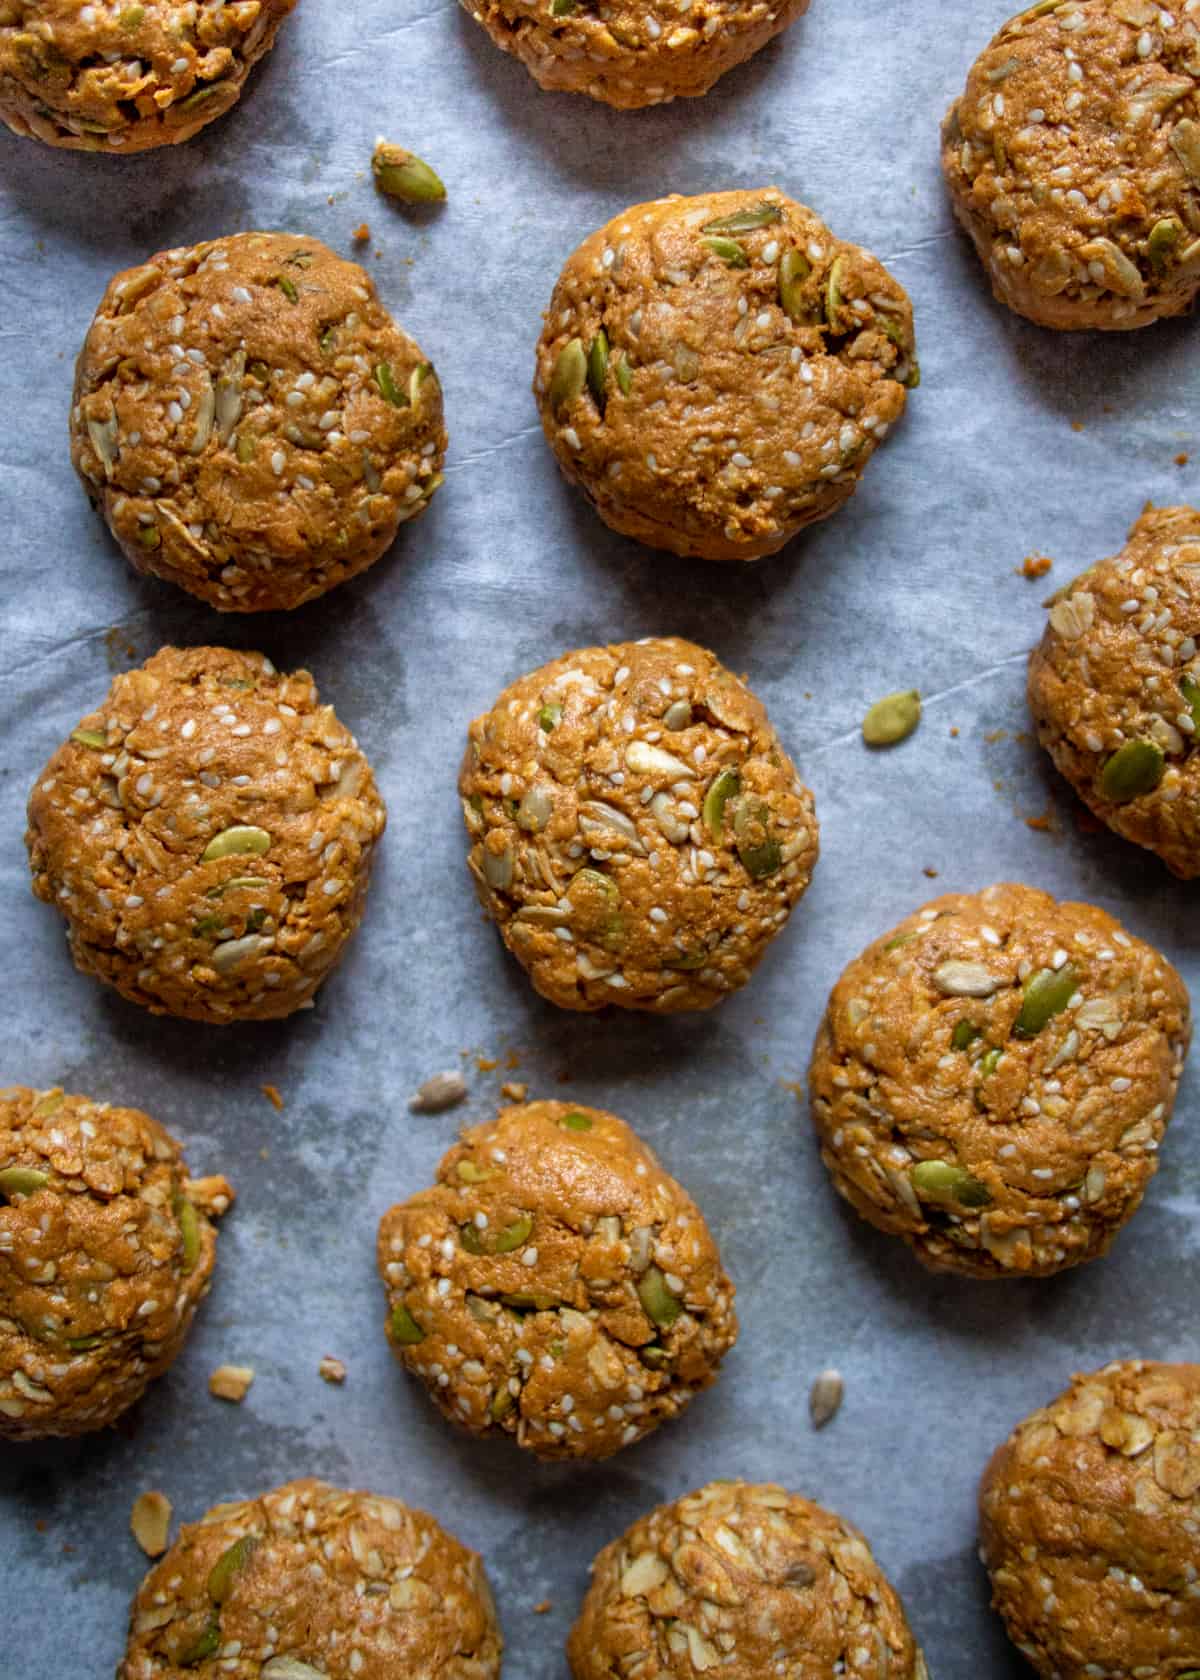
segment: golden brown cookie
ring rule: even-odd
[[[1158,854],[1176,875],[1187,880],[1200,874],[1200,752],[1195,743],[1200,720],[1200,510],[1184,506],[1160,509],[1148,507],[1133,527],[1123,551],[1092,566],[1051,598],[1048,624],[1029,666],[1028,696],[1041,743],[1081,799],[1116,833]]]
[[[171,1365],[184,1346],[197,1306],[209,1290],[217,1235],[208,1215],[226,1211],[234,1193],[223,1178],[191,1182],[179,1144],[157,1122],[138,1110],[110,1106],[61,1091],[10,1087],[0,1092],[0,1438],[16,1441],[83,1434],[114,1422]]]
[[[543,89],[584,93],[617,108],[634,109],[704,94],[729,70],[747,60],[806,11],[810,0],[736,0],[722,7],[709,0],[694,0],[685,7],[665,0],[643,0],[616,10],[584,0],[461,0],[465,8],[500,48],[518,58]]]
[[[387,818],[368,762],[305,671],[281,676],[263,655],[216,648],[164,649],[139,669],[115,677],[105,703],[86,716],[39,776],[29,800],[27,842],[35,894],[64,915],[75,965],[151,1011],[216,1023],[283,1017],[308,1004],[361,921],[375,846]]]
[[[908,1625],[901,1602],[858,1531],[833,1513],[777,1486],[718,1481],[647,1515],[601,1552],[592,1566],[592,1582],[567,1647],[574,1680],[610,1680],[616,1675],[645,1680],[688,1680],[709,1670],[735,1680],[759,1680],[785,1673],[799,1680],[929,1680],[924,1659]]]
[[[14,132],[61,147],[126,154],[185,140],[236,104],[253,65],[272,49],[277,31],[297,0],[233,0],[229,3],[198,5],[192,0],[142,0],[137,5],[110,0],[84,5],[77,0],[4,0],[0,5],[0,117]]]
[[[701,1211],[624,1122],[603,1111],[556,1102],[537,1102],[502,1109],[496,1120],[468,1131],[438,1166],[438,1184],[390,1210],[379,1225],[378,1264],[389,1302],[388,1335],[397,1357],[425,1386],[449,1420],[476,1435],[507,1434],[540,1458],[604,1459],[676,1415],[715,1380],[721,1360],[738,1338],[733,1289]]]
[[[808,886],[819,850],[814,805],[756,698],[707,651],[676,637],[571,652],[510,685],[487,714],[473,721],[458,784],[471,845],[469,865],[481,902],[541,994],[562,1008],[593,1010],[609,1005],[664,1013],[709,1007],[745,983]]]
[[[1044,1680],[1093,1680],[1097,1677],[1190,1680],[1200,1665],[1200,1365],[1151,1363],[1132,1359],[1074,1379],[1068,1391],[1021,1423],[987,1466],[980,1492],[982,1558],[992,1578],[993,1602],[1016,1646]]]
[[[1200,11],[1194,0],[1167,7],[1154,0],[1041,0],[1008,23],[976,61],[943,126],[943,170],[955,212],[976,246],[998,300],[1036,323],[1057,329],[1131,329],[1188,310],[1200,289]]]
[[[401,524],[423,513],[439,484],[446,443],[440,385],[422,350],[391,320],[366,272],[313,239],[293,234],[248,233],[161,253],[110,282],[78,359],[70,427],[72,460],[91,499],[134,569],[175,583],[223,612],[295,608],[370,567],[392,543]]]
[[[546,437],[566,478],[582,488],[607,525],[650,546],[713,560],[755,560],[778,550],[803,527],[827,517],[850,499],[873,452],[905,409],[906,387],[918,382],[911,305],[905,292],[873,255],[836,237],[812,212],[773,188],[678,197],[632,206],[584,241],[569,259],[556,286],[539,343],[534,388]]]
[[[503,1644],[492,1596],[481,1560],[426,1514],[389,1497],[340,1489],[302,1478],[253,1499],[217,1505],[198,1522],[184,1526],[175,1544],[147,1575],[133,1602],[128,1644],[116,1680],[225,1680],[376,1680],[499,1680]]]
[[[1028,887],[1006,883],[975,895],[947,894],[911,915],[852,962],[834,988],[814,1046],[809,1085],[823,1159],[839,1192],[871,1225],[902,1238],[926,1266],[984,1278],[1049,1274],[1100,1256],[1135,1211],[1154,1172],[1190,1039],[1189,999],[1181,978],[1164,957],[1094,906],[1063,902]]]

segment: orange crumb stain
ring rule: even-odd
[[[1022,565],[1019,569],[1019,574],[1030,580],[1039,579],[1047,574],[1053,567],[1053,562],[1050,557],[1035,553],[1026,556]]]
[[[277,1111],[282,1111],[284,1107],[284,1100],[277,1087],[272,1084],[263,1084],[260,1089]]]
[[[356,243],[365,243],[369,241],[371,236],[369,224],[364,222],[355,229],[352,237]]]

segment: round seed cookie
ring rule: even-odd
[[[992,1579],[993,1601],[1018,1649],[1045,1680],[1091,1680],[1095,1677],[1153,1676],[1153,1680],[1190,1680],[1200,1665],[1200,1365],[1134,1362],[1113,1363],[1097,1373],[1075,1377],[1068,1391],[1026,1419],[994,1454],[979,1492],[983,1559]]]
[[[809,0],[736,0],[723,8],[708,0],[697,0],[685,10],[664,0],[644,0],[618,11],[590,0],[538,0],[535,6],[517,0],[461,0],[466,8],[500,48],[518,58],[543,89],[583,93],[617,108],[634,109],[704,94],[729,70],[747,60],[808,10]]]
[[[392,543],[401,524],[423,513],[439,484],[447,441],[439,382],[420,348],[390,319],[365,271],[315,240],[294,234],[247,233],[161,253],[110,282],[77,362],[70,428],[72,459],[89,496],[135,571],[170,580],[223,612],[297,608],[371,566]]]
[[[385,829],[385,810],[367,761],[305,671],[281,676],[263,655],[217,648],[163,649],[139,669],[115,677],[105,702],[87,716],[53,756],[29,797],[27,841],[35,894],[63,914],[75,965],[153,1012],[215,1023],[284,1017],[305,1006],[340,958],[362,917],[375,845]]]
[[[1200,874],[1200,753],[1195,744],[1200,717],[1200,510],[1183,506],[1145,511],[1133,527],[1122,553],[1095,564],[1051,598],[1048,625],[1029,665],[1028,697],[1042,745],[1082,800],[1116,833],[1158,854],[1176,875],[1187,880]]]
[[[1190,1039],[1189,997],[1179,975],[1159,952],[1125,933],[1110,915],[1087,904],[1062,902],[1026,886],[1004,884],[975,895],[947,894],[916,912],[851,962],[834,988],[816,1040],[810,1071],[812,1105],[824,1160],[837,1190],[869,1223],[904,1240],[927,1267],[985,1278],[1050,1274],[1101,1256],[1139,1205],[1156,1165]]]
[[[534,387],[546,437],[566,478],[581,487],[607,525],[650,546],[713,560],[754,560],[776,552],[803,527],[829,516],[849,499],[876,447],[905,409],[906,387],[917,383],[911,304],[905,292],[873,255],[839,239],[807,208],[768,188],[662,200],[631,207],[584,241],[567,262],[556,287],[539,344]]]
[[[436,1185],[388,1211],[379,1228],[378,1262],[389,1303],[388,1333],[395,1355],[422,1381],[449,1420],[477,1435],[506,1433],[540,1458],[604,1459],[674,1417],[715,1380],[720,1363],[738,1338],[733,1289],[700,1209],[623,1121],[605,1112],[552,1101],[503,1108],[495,1121],[470,1129],[440,1163]]]
[[[1194,0],[1166,8],[1152,0],[1043,0],[1008,23],[971,68],[963,95],[951,108],[943,126],[943,169],[955,212],[976,246],[998,300],[1040,325],[1062,329],[1130,329],[1188,310],[1200,289],[1200,5]]]
[[[144,0],[138,4],[80,5],[77,0],[6,0],[0,7],[0,117],[13,132],[60,147],[128,154],[185,140],[236,104],[253,65],[272,49],[278,29],[297,0],[242,0],[202,7],[179,0]]]
[[[116,1680],[159,1680],[185,1672],[196,1680],[219,1680],[230,1673],[270,1680],[395,1680],[404,1675],[429,1680],[499,1680],[503,1642],[482,1561],[428,1515],[387,1496],[344,1491],[313,1479],[302,1478],[253,1499],[217,1505],[197,1522],[183,1527],[175,1544],[146,1576],[132,1604],[129,1641]]]
[[[778,1486],[717,1481],[640,1519],[598,1555],[592,1567],[592,1582],[567,1646],[574,1680],[610,1680],[615,1673],[685,1680],[709,1670],[740,1680],[780,1674],[870,1680],[929,1680],[924,1660],[908,1625],[901,1602],[858,1531],[835,1514]]]
[[[209,1290],[217,1235],[208,1215],[224,1212],[234,1195],[224,1178],[190,1181],[180,1146],[157,1121],[134,1109],[112,1107],[61,1091],[11,1087],[0,1092],[0,1439],[19,1441],[80,1434],[107,1426],[135,1403],[181,1352],[197,1307]]]
[[[800,782],[759,701],[711,653],[676,637],[574,651],[514,682],[472,726],[458,784],[471,845],[469,865],[481,902],[540,994],[563,1008],[592,1011],[608,1005],[661,1012],[708,1008],[744,984],[807,888],[819,851],[812,795]]]

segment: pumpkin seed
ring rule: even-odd
[[[703,225],[701,232],[705,234],[732,234],[749,232],[782,221],[782,211],[779,205],[763,201],[756,206],[748,207]]]
[[[753,796],[739,796],[735,804],[733,818],[735,845],[739,857],[748,874],[757,879],[763,879],[778,871],[782,864],[782,848],[770,830],[770,809],[764,801]]]
[[[1002,1047],[992,1047],[981,1057],[979,1064],[980,1082],[990,1077],[996,1070],[998,1064],[1004,1053]]]
[[[720,839],[723,830],[725,811],[728,801],[740,794],[740,779],[734,770],[726,769],[719,772],[707,791],[703,804],[703,822],[714,838]]]
[[[979,1208],[989,1205],[993,1198],[986,1185],[961,1168],[940,1160],[918,1162],[910,1171],[910,1180],[914,1189],[923,1199],[970,1208]]]
[[[404,148],[381,141],[376,145],[372,158],[372,171],[376,187],[389,196],[410,204],[424,204],[444,201],[447,195],[444,184],[434,170],[418,156]]]
[[[489,1407],[489,1413],[493,1421],[499,1423],[510,1414],[515,1404],[514,1398],[506,1383],[495,1392]]]
[[[187,1197],[180,1195],[174,1199],[173,1210],[180,1226],[182,1245],[182,1271],[186,1275],[195,1269],[200,1253],[200,1231],[198,1214],[195,1206]]]
[[[578,1111],[572,1111],[560,1119],[559,1125],[566,1129],[581,1133],[589,1132],[593,1129],[594,1123],[590,1116]]]
[[[1100,793],[1112,803],[1125,803],[1151,792],[1160,784],[1165,766],[1164,753],[1155,741],[1144,739],[1126,741],[1106,762],[1100,774]]]
[[[552,18],[561,18],[574,15],[578,8],[576,0],[551,0],[550,13]]]
[[[483,1168],[473,1161],[468,1159],[458,1161],[456,1169],[458,1177],[465,1183],[472,1184],[478,1184],[488,1181],[493,1175],[493,1169]]]
[[[38,1169],[18,1167],[0,1168],[0,1194],[9,1199],[17,1195],[25,1196],[33,1194],[50,1184],[51,1178],[49,1174]]]
[[[885,944],[884,951],[889,952],[906,946],[912,943],[920,937],[920,933],[916,931],[908,931],[895,936]]]
[[[229,891],[245,889],[250,890],[269,890],[271,884],[267,879],[259,877],[235,877],[223,883],[218,884],[206,890],[205,897],[212,899],[222,897]]]
[[[869,746],[887,746],[897,744],[907,738],[916,730],[922,715],[921,699],[918,690],[896,692],[883,698],[871,706],[862,722],[862,737]]]
[[[593,340],[588,354],[587,373],[587,382],[589,390],[602,415],[606,405],[606,383],[609,359],[609,342],[606,332],[601,327]]]
[[[426,1334],[413,1317],[405,1305],[401,1303],[394,1307],[388,1323],[388,1334],[391,1340],[402,1346],[413,1346],[423,1341]]]
[[[230,1596],[236,1577],[245,1567],[259,1543],[257,1535],[248,1534],[238,1539],[223,1552],[210,1572],[207,1583],[208,1593],[213,1602],[219,1606],[224,1604]]]
[[[549,399],[552,410],[556,412],[577,399],[584,389],[588,375],[588,360],[581,338],[572,338],[560,352],[556,360],[549,387]]]
[[[546,733],[551,733],[560,723],[563,713],[563,707],[559,704],[553,703],[542,706],[537,715],[537,721],[540,728]]]
[[[387,402],[398,408],[410,407],[410,400],[407,394],[403,392],[397,384],[390,363],[385,361],[375,365],[374,378],[379,390]]]
[[[1200,123],[1190,118],[1184,118],[1175,124],[1170,136],[1170,144],[1194,186],[1200,186]]]
[[[74,742],[93,749],[104,749],[107,745],[107,736],[104,732],[87,730],[81,728],[73,731],[70,738]]]
[[[632,378],[631,371],[626,352],[623,350],[618,352],[614,365],[618,387],[623,395],[628,397],[631,390]]]
[[[532,1232],[533,1222],[530,1217],[524,1216],[504,1229],[496,1239],[496,1253],[501,1254],[513,1253],[524,1245]]]
[[[959,1051],[964,1051],[981,1035],[981,1030],[968,1020],[961,1020],[956,1025],[953,1031],[951,1041],[952,1048]]]
[[[1186,674],[1180,678],[1180,689],[1191,713],[1196,729],[1200,732],[1200,683],[1190,675]]]
[[[472,1221],[463,1224],[459,1229],[460,1244],[465,1251],[474,1256],[481,1256],[486,1252],[480,1231]]]
[[[1168,264],[1171,254],[1183,233],[1182,224],[1173,217],[1159,220],[1152,228],[1147,242],[1147,254],[1152,267],[1161,272]]]
[[[1066,1009],[1079,984],[1079,977],[1072,964],[1068,963],[1058,970],[1048,969],[1040,970],[1031,975],[1024,986],[1022,1007],[1013,1030],[1019,1038],[1032,1038],[1042,1031],[1051,1019]]]
[[[253,826],[233,826],[221,832],[212,839],[202,854],[201,862],[209,862],[236,855],[263,855],[271,848],[272,836],[261,828]]]
[[[825,304],[826,318],[830,327],[836,329],[836,316],[842,305],[841,278],[846,258],[839,256],[832,265],[827,278],[825,293]]]
[[[220,1646],[220,1626],[218,1616],[212,1615],[205,1629],[191,1646],[178,1658],[180,1667],[194,1667],[214,1654]]]
[[[812,265],[804,253],[791,247],[781,258],[779,266],[779,297],[781,306],[790,319],[797,322],[805,321],[809,318],[802,301],[802,289],[812,270]]]
[[[523,1292],[511,1294],[505,1294],[500,1297],[502,1304],[514,1312],[521,1313],[550,1310],[558,1304],[555,1297],[541,1292]]]
[[[281,276],[276,278],[274,283],[287,299],[294,304],[298,304],[298,290],[290,278]]]
[[[680,1300],[668,1289],[663,1271],[656,1266],[651,1266],[637,1281],[637,1292],[643,1308],[652,1322],[662,1329],[670,1328],[678,1319],[683,1309]]]
[[[743,247],[735,240],[726,236],[717,235],[702,238],[701,243],[730,267],[741,269],[750,267],[749,259]]]

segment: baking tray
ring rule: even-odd
[[[1118,546],[1143,503],[1197,499],[1194,467],[1200,340],[1186,320],[1118,337],[1051,335],[998,309],[949,214],[938,179],[938,119],[1006,9],[977,0],[946,13],[926,0],[827,0],[703,100],[629,115],[536,88],[451,0],[303,0],[236,111],[186,147],[121,161],[58,152],[0,136],[0,222],[4,654],[0,683],[0,894],[5,930],[6,1079],[143,1106],[185,1141],[194,1172],[226,1171],[240,1195],[223,1227],[214,1288],[177,1367],[114,1432],[0,1453],[0,1672],[6,1680],[111,1674],[123,1647],[127,1603],[147,1564],[127,1531],[133,1498],[160,1486],[182,1518],[301,1474],[399,1495],[433,1511],[485,1556],[507,1629],[507,1680],[562,1680],[562,1646],[596,1550],[644,1510],[718,1475],[779,1479],[861,1524],[904,1597],[937,1680],[1026,1674],[991,1615],[976,1553],[975,1484],[993,1444],[1077,1371],[1123,1354],[1192,1359],[1200,1248],[1190,1075],[1146,1205],[1107,1261],[1048,1281],[986,1285],[925,1275],[903,1250],[844,1212],[824,1179],[799,1091],[829,986],[865,942],[932,894],[1012,878],[1104,905],[1198,981],[1196,894],[1132,846],[1079,829],[1074,801],[1027,736],[1023,671],[1049,589]],[[438,363],[452,438],[445,490],[368,575],[292,615],[223,619],[163,584],[134,578],[89,510],[67,460],[71,364],[108,276],[156,249],[255,226],[303,230],[345,252],[364,218],[381,295]],[[528,392],[540,310],[576,241],[626,205],[663,194],[775,183],[882,256],[914,297],[924,382],[848,508],[772,560],[744,567],[681,562],[614,537],[558,478]],[[751,679],[817,798],[824,852],[809,894],[748,989],[705,1017],[568,1016],[539,1001],[481,917],[470,888],[454,781],[466,725],[513,677],[572,646],[660,633],[696,638]],[[172,642],[262,647],[281,666],[307,665],[372,758],[392,814],[362,932],[314,1008],[284,1023],[220,1030],[152,1018],[72,971],[58,918],[31,898],[21,836],[32,777],[118,669]],[[738,1286],[743,1335],[717,1386],[674,1425],[601,1467],[539,1467],[506,1445],[454,1436],[389,1356],[374,1260],[375,1223],[388,1204],[427,1184],[459,1124],[494,1113],[503,1079],[620,1112],[704,1206]],[[374,196],[366,165],[377,133],[419,149],[449,184],[445,210],[410,220]],[[868,702],[910,684],[926,694],[923,728],[899,750],[871,756],[857,735]],[[411,1116],[407,1096],[442,1067],[467,1072],[469,1103],[447,1116]],[[845,1373],[845,1407],[820,1435],[806,1417],[809,1383],[828,1364]],[[258,1377],[240,1409],[209,1397],[206,1376],[220,1362],[252,1364]],[[1035,549],[1056,559],[1042,585],[1015,574]],[[327,1352],[348,1365],[344,1389],[317,1378]]]

